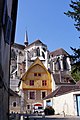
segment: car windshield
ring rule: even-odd
[[[37,108],[39,109],[43,109],[43,107],[41,106],[39,107]]]

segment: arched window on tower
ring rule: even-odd
[[[61,69],[60,60],[60,58],[58,57],[55,64],[57,66],[55,68],[57,71]]]
[[[45,55],[43,51],[42,53],[42,57],[45,59]]]
[[[66,58],[68,57],[64,56],[63,59],[63,69],[66,70],[67,68],[67,62]]]
[[[40,56],[40,51],[39,46],[36,50],[37,56]]]

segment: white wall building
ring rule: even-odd
[[[49,105],[53,107],[55,111],[55,114],[64,115],[78,116],[76,115],[80,116],[80,87],[76,85],[72,85],[68,86],[63,86],[59,87],[49,95],[48,96],[44,98],[44,108],[48,105],[49,107]]]

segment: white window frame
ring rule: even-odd
[[[34,92],[35,96],[35,98],[30,100],[36,100],[36,90],[28,90],[28,99],[30,99],[30,92]]]

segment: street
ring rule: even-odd
[[[64,116],[66,117],[58,116],[44,116],[46,117],[42,116],[30,116],[23,119],[26,120],[80,120],[80,117],[78,116],[75,117],[71,116]]]
[[[70,116],[56,115],[51,115],[47,116],[43,115],[36,115],[28,114],[30,115],[24,114],[12,114],[11,116],[10,114],[9,120],[80,120],[80,116]]]

